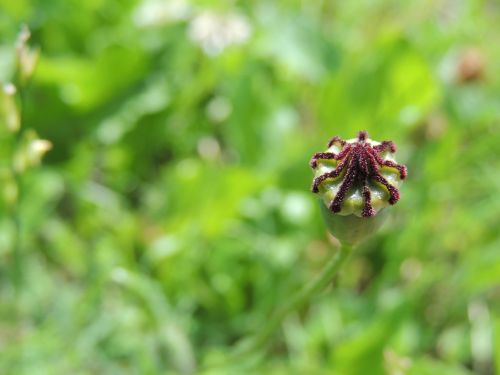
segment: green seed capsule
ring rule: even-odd
[[[395,204],[400,198],[399,188],[401,181],[407,177],[407,170],[405,166],[396,163],[392,156],[396,149],[394,143],[390,141],[377,142],[369,139],[366,131],[360,131],[357,138],[346,141],[334,136],[328,144],[328,149],[324,152],[313,154],[310,164],[316,173],[312,185],[312,191],[319,194],[321,198],[321,210],[329,231],[340,240],[349,244],[353,244],[360,241],[378,229],[384,220],[383,209],[389,205]]]

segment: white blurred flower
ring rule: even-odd
[[[0,93],[0,123],[3,122],[5,123],[8,130],[12,132],[17,132],[20,127],[20,116],[19,112],[17,108],[15,96],[17,91],[16,87],[11,83],[7,83],[3,85],[3,89]]]
[[[3,89],[5,94],[10,96],[14,96],[16,94],[17,90],[15,86],[11,83],[6,83],[5,85],[4,83]]]
[[[206,108],[206,113],[209,119],[214,122],[219,123],[227,119],[232,111],[232,106],[230,101],[225,97],[221,96],[217,96],[211,100],[208,104]]]
[[[140,27],[158,26],[187,19],[191,12],[191,7],[186,0],[146,0],[135,10],[133,17],[135,23]]]
[[[36,165],[39,164],[43,156],[52,148],[52,144],[50,141],[42,139],[34,139],[29,143],[28,148],[28,157],[32,165]]]
[[[42,155],[44,154],[51,149],[52,145],[50,141],[45,140],[41,139],[34,139],[30,144],[30,151],[35,155]]]
[[[28,130],[25,134],[25,136],[20,146],[16,151],[13,157],[13,165],[16,172],[20,174],[27,170],[29,168],[39,165],[43,157],[52,147],[52,143],[49,141],[35,138],[36,134],[32,130]]]
[[[219,157],[221,152],[219,142],[215,138],[211,137],[203,137],[198,141],[197,148],[200,157],[206,160],[215,160]]]
[[[205,11],[193,18],[189,26],[189,37],[197,44],[209,55],[216,55],[220,53],[228,46],[242,44],[246,42],[251,35],[251,26],[245,17],[241,15],[233,13],[229,14],[221,14],[210,11]]]

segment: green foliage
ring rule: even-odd
[[[177,0],[47,0],[25,1],[0,0],[0,80],[11,83],[16,72],[15,41],[23,22],[32,29],[31,45],[40,47],[39,63],[23,97],[22,129],[31,129],[54,145],[40,166],[22,172],[23,199],[11,205],[17,184],[11,170],[16,147],[22,145],[9,129],[8,108],[20,104],[0,95],[0,374],[189,374],[416,374],[493,374],[500,369],[499,245],[500,133],[498,28],[500,11],[494,1],[280,1],[224,2]],[[398,161],[408,165],[409,176],[388,222],[374,238],[360,246],[330,288],[284,321],[266,353],[226,364],[236,341],[258,330],[278,306],[321,270],[334,247],[326,235],[315,196],[308,191],[312,176],[307,159],[335,134],[350,139],[363,128],[375,139],[393,139],[398,146]],[[16,216],[21,222],[21,285],[14,283]],[[28,142],[36,134],[25,131]]]

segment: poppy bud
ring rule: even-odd
[[[337,136],[329,140],[327,151],[314,154],[310,163],[315,173],[311,191],[320,195],[321,199],[320,205],[324,220],[330,232],[342,242],[351,245],[358,243],[378,229],[384,221],[385,215],[384,208],[390,205],[394,205],[400,198],[399,186],[407,175],[407,168],[403,165],[397,164],[393,157],[397,146],[391,141],[377,142],[369,139],[366,131],[360,131],[356,139],[344,140]]]

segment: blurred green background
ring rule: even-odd
[[[27,170],[20,177],[24,192],[14,211],[9,207],[9,175],[15,138],[0,122],[0,147],[0,374],[188,374],[200,372],[210,363],[224,362],[237,341],[260,328],[272,312],[318,272],[335,247],[326,234],[314,195],[309,192],[312,175],[307,160],[335,134],[349,139],[365,128],[375,140],[393,139],[398,146],[398,161],[408,165],[409,177],[387,225],[359,249],[329,288],[285,320],[261,360],[245,358],[225,367],[211,367],[210,374],[287,374],[488,375],[500,370],[500,144],[500,3],[496,1],[406,0],[317,1],[61,0],[0,0],[0,78],[3,83],[13,80],[15,41],[23,22],[33,31],[30,44],[42,50],[34,77],[24,93],[23,129],[31,128],[54,145],[41,166]],[[20,282],[13,277],[16,218],[21,221]]]

